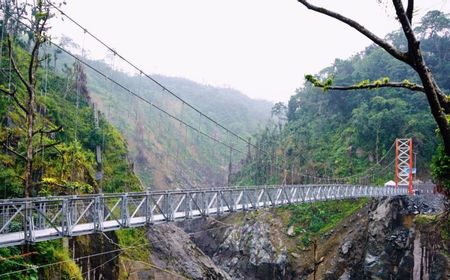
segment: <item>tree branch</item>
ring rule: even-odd
[[[60,126],[56,128],[51,130],[47,130],[47,131],[42,128],[38,130],[33,132],[33,135],[40,134],[49,134],[58,132],[62,130],[63,128],[64,127]]]
[[[389,78],[385,77],[381,79],[374,81],[365,80],[357,84],[348,86],[333,86],[333,80],[329,77],[324,83],[312,75],[305,75],[305,79],[316,87],[322,88],[324,91],[331,90],[339,90],[343,91],[352,90],[368,89],[389,88],[403,88],[408,89],[412,91],[416,91],[425,93],[425,88],[421,85],[416,84],[406,80],[402,82],[390,82]]]
[[[410,23],[411,25],[412,23],[413,14],[414,8],[414,0],[408,0],[408,4],[406,14],[408,19]]]
[[[442,107],[446,114],[450,113],[450,104],[448,100],[446,95],[440,90],[426,65],[420,50],[420,43],[417,39],[414,33],[411,23],[408,18],[407,12],[405,12],[402,1],[400,0],[392,0],[393,4],[397,14],[398,19],[402,27],[404,33],[408,42],[409,53],[408,53],[411,58],[411,65],[418,73],[422,80],[425,87],[429,88],[431,92],[435,93],[437,101],[436,111],[440,111]]]
[[[8,34],[8,42],[9,58],[10,60],[14,71],[18,76],[22,83],[26,86],[27,90],[28,91],[32,90],[31,86],[26,80],[20,71],[13,57],[12,41],[10,36]]]
[[[41,45],[45,40],[45,35],[43,34],[45,26],[49,16],[49,12],[47,11],[46,15],[41,19],[37,20],[36,26],[37,24],[35,36],[36,40],[31,54],[31,58],[29,66],[29,80],[30,84],[35,85],[36,82],[35,75],[39,66],[39,50]]]
[[[437,97],[439,101],[440,104],[444,110],[445,113],[450,115],[450,96],[447,96],[440,88],[437,84],[435,80],[433,79],[434,86],[436,89]]]
[[[53,147],[62,143],[63,142],[60,141],[56,142],[42,146],[42,147],[32,153],[35,155],[44,150],[45,149]]]
[[[342,22],[355,29],[364,35],[376,44],[385,50],[394,57],[399,60],[409,64],[408,56],[390,44],[373,33],[357,22],[342,15],[324,8],[313,5],[306,0],[298,0],[299,3],[303,4],[306,8],[328,16],[336,19]]]
[[[389,88],[401,88],[408,89],[412,91],[425,92],[424,88],[421,86],[413,83],[395,82],[391,82],[387,83],[382,83],[384,84],[374,83],[362,85],[340,86],[328,86],[317,84],[313,85],[320,88],[323,88],[329,90],[337,90],[344,91],[353,90],[368,89]]]
[[[392,0],[393,4],[396,11],[397,17],[401,25],[409,46],[409,52],[408,54],[412,59],[409,64],[417,71],[417,58],[423,62],[423,58],[420,54],[419,48],[420,42],[416,39],[409,17],[405,11],[403,5],[402,0]]]
[[[4,90],[4,89],[0,87],[0,91],[9,96],[13,99],[17,106],[19,106],[27,115],[28,111],[25,107],[18,99],[16,95],[16,89],[12,90],[14,91],[10,91]]]
[[[26,161],[26,157],[15,151],[9,147],[4,143],[3,142],[3,147],[7,149],[10,152],[17,156],[25,161]]]

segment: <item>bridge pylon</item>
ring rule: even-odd
[[[413,193],[413,144],[411,138],[397,138],[395,142],[395,181],[396,187],[400,186],[408,186],[408,191],[411,196]]]

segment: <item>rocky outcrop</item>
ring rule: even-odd
[[[193,236],[194,241],[206,254],[210,256],[215,263],[220,265],[233,279],[292,279],[292,271],[288,259],[288,247],[284,240],[284,232],[279,230],[284,228],[280,221],[273,219],[271,212],[265,211],[258,214],[254,213],[249,213],[245,218],[243,214],[237,214],[242,221],[234,221],[236,224],[229,224],[213,219],[196,222],[204,229],[216,229],[214,230],[207,230]],[[186,230],[193,229],[191,224]]]
[[[137,274],[136,279],[193,279],[206,279],[227,280],[231,278],[221,269],[191,241],[188,234],[173,224],[154,226],[149,228],[147,235],[151,245],[151,266],[141,270]]]
[[[102,279],[118,279],[120,271],[118,252],[114,252],[117,248],[116,244],[118,241],[116,235],[113,233],[104,234],[97,234],[81,236],[66,240],[64,242],[80,268],[84,278],[93,280]],[[92,255],[98,255],[99,256],[91,257],[85,257]],[[104,254],[101,252],[108,252],[113,251],[110,253]]]
[[[412,198],[395,198],[372,200],[364,207],[319,239],[314,253],[311,247],[304,247],[292,229],[288,226],[286,217],[282,216],[277,209],[235,214],[215,219],[211,217],[178,223],[179,228],[174,225],[154,226],[149,229],[148,237],[152,246],[151,261],[155,266],[177,273],[172,274],[156,269],[139,272],[137,279],[175,279],[177,274],[192,279],[312,279],[314,272],[319,279],[447,279],[449,271],[447,258],[437,250],[432,251],[428,249],[433,242],[423,228],[416,228],[414,220],[414,214],[439,211],[442,203],[418,197]]]
[[[394,198],[373,202],[365,218],[358,221],[358,226],[349,230],[342,240],[338,256],[332,260],[330,265],[324,275],[324,279],[444,279],[448,265],[443,258],[437,256],[441,254],[436,250],[435,255],[441,262],[435,262],[421,261],[421,257],[416,257],[423,254],[423,247],[420,243],[424,236],[421,237],[419,229],[415,227],[414,214],[436,211],[438,207],[434,208],[430,207],[429,203],[420,198]],[[436,271],[433,275],[428,273],[425,278],[421,270]]]

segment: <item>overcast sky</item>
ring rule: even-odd
[[[357,32],[343,24],[306,9],[295,0],[131,0],[124,1],[113,0],[72,0],[61,8],[92,32],[112,46],[121,54],[143,68],[146,72],[188,78],[204,84],[231,87],[239,90],[250,97],[275,101],[287,101],[297,88],[303,85],[303,74],[316,72],[332,63],[335,58],[347,58],[371,43]],[[313,0],[312,2],[335,10],[358,21],[381,37],[398,27],[393,9],[386,0],[379,4],[377,0]],[[89,51],[92,57],[106,58],[107,52],[67,21],[58,20],[53,29],[54,34],[65,34],[75,39]],[[450,0],[416,0],[416,19],[433,8],[450,12]]]

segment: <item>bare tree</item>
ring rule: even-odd
[[[10,97],[16,105],[25,114],[25,123],[24,128],[26,132],[26,153],[24,155],[3,143],[7,150],[25,161],[25,167],[23,179],[24,183],[24,197],[30,197],[33,186],[33,163],[35,155],[44,149],[57,145],[57,142],[46,145],[42,145],[36,149],[33,143],[34,138],[39,135],[54,133],[61,130],[61,127],[47,131],[43,128],[35,128],[37,110],[36,97],[36,90],[37,80],[36,76],[39,66],[43,59],[47,59],[47,57],[41,58],[39,52],[41,45],[47,41],[46,32],[47,21],[50,16],[50,12],[43,0],[39,0],[34,8],[33,17],[30,22],[30,28],[33,37],[31,54],[30,55],[26,73],[21,68],[21,63],[16,60],[14,53],[15,44],[14,46],[12,35],[8,34],[7,38],[9,58],[14,74],[16,75],[25,89],[25,93],[23,99],[18,88],[14,86],[10,89],[0,87],[0,91]],[[16,21],[21,20],[16,18]]]
[[[363,82],[357,85],[343,86],[334,86],[331,78],[324,82],[322,82],[310,75],[304,77],[315,86],[320,87],[326,90],[343,90],[374,89],[384,87],[406,88],[410,90],[423,92],[426,96],[433,116],[438,126],[443,140],[444,148],[446,155],[450,157],[450,127],[448,115],[450,115],[450,98],[440,89],[435,80],[431,71],[427,66],[424,60],[420,46],[420,42],[417,38],[412,27],[412,22],[414,6],[414,0],[408,0],[406,11],[405,9],[402,0],[392,0],[393,5],[397,14],[397,18],[401,26],[403,33],[407,40],[408,51],[404,52],[391,45],[388,41],[381,38],[376,35],[357,22],[340,14],[322,7],[315,6],[306,0],[297,0],[305,7],[316,12],[326,15],[344,23],[355,29],[387,52],[393,57],[403,62],[411,67],[417,73],[421,80],[421,84],[415,84],[406,80],[402,82],[392,82],[387,79],[371,82]]]

